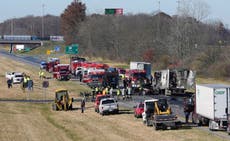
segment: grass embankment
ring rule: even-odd
[[[106,141],[110,140],[111,141],[123,140],[128,141],[137,141],[141,140],[146,141],[151,141],[155,140],[160,141],[211,141],[220,141],[223,140],[210,134],[199,130],[195,128],[175,130],[155,131],[150,127],[145,127],[142,123],[141,119],[135,119],[131,111],[122,110],[119,115],[102,116],[94,112],[93,103],[86,103],[86,112],[82,115],[79,109],[81,103],[74,103],[74,111],[67,111],[69,112],[62,111],[56,112],[51,110],[51,104],[14,103],[1,102],[0,105],[0,139],[6,141],[15,141],[13,140],[22,141],[28,140],[43,141],[57,140],[74,141],[81,140],[86,141],[97,140]],[[1,56],[0,57],[0,62],[1,66],[0,73],[0,81],[2,85],[0,85],[0,98],[15,99],[15,98],[22,99],[26,99],[26,93],[23,93],[18,85],[14,85],[12,89],[7,88],[4,76],[6,71],[20,71],[30,75],[35,82],[36,86],[33,92],[31,92],[30,99],[39,99],[43,98],[43,92],[41,88],[41,84],[42,80],[39,79],[37,73],[39,69],[38,67],[32,67],[25,64],[10,60]],[[71,81],[65,82],[61,82],[54,80],[50,80],[50,86],[47,90],[47,98],[53,99],[54,94],[54,90],[61,88],[65,88],[71,91],[70,92],[71,96],[78,97],[79,92],[88,89]]]

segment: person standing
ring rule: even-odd
[[[117,100],[119,100],[120,93],[120,89],[118,87],[117,92]]]
[[[30,79],[28,81],[28,90],[33,90],[33,81],[34,80]]]
[[[12,88],[12,79],[8,79],[7,82],[8,88]]]
[[[41,79],[45,78],[44,71],[41,69],[40,68],[39,75],[40,80]]]
[[[128,86],[128,98],[131,99],[131,88],[132,87]]]
[[[79,81],[82,82],[83,75],[82,72],[80,72],[79,77]]]
[[[111,87],[109,91],[110,97],[113,97],[113,88]]]
[[[85,98],[83,98],[81,102],[81,113],[84,113],[85,107]]]
[[[185,119],[185,123],[188,123],[189,122],[189,118],[190,114],[194,109],[193,103],[192,103],[191,99],[188,99],[184,98],[184,109]]]

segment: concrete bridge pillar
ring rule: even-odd
[[[12,53],[13,51],[13,44],[10,44],[10,51],[8,52]]]

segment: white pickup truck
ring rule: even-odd
[[[5,76],[7,80],[8,79],[12,79],[13,84],[21,83],[23,79],[23,74],[20,72],[6,72]]]
[[[101,99],[99,106],[99,112],[102,116],[103,115],[107,113],[117,113],[115,114],[119,113],[119,109],[118,104],[114,98],[103,98],[105,99]]]

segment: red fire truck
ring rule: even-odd
[[[58,64],[60,64],[60,59],[58,58],[52,58],[48,60],[46,67],[46,71],[51,72],[53,72],[54,66]]]
[[[74,75],[78,74],[76,72],[78,67],[81,67],[82,65],[86,60],[87,59],[76,56],[74,56],[70,58],[70,69],[72,74]]]
[[[105,71],[104,69],[100,69],[90,68],[88,69],[86,70],[88,71],[84,71],[83,76],[83,81],[84,83],[88,83],[92,81],[94,79],[91,77],[94,77],[94,75],[103,75]]]
[[[69,64],[59,64],[54,66],[53,74],[53,78],[55,78],[59,80],[68,80],[72,77],[71,76],[69,68]]]
[[[131,84],[133,88],[138,88],[146,84],[150,83],[147,77],[146,76],[146,71],[144,70],[132,69],[134,70],[126,70],[125,77],[129,80],[131,80]]]
[[[97,72],[93,72],[89,73],[89,75],[87,77],[83,78],[83,82],[90,86],[91,87],[98,87],[102,86],[103,81],[103,77],[105,73],[105,71],[100,71],[102,72],[99,71]]]

